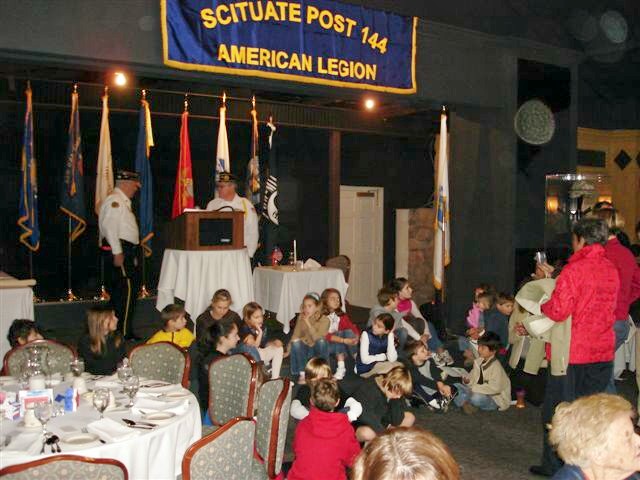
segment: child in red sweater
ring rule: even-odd
[[[287,480],[346,480],[346,468],[351,466],[360,449],[353,429],[346,414],[334,412],[340,401],[340,394],[337,383],[334,379],[323,378],[318,380],[312,385],[311,399],[312,407],[308,416],[300,421],[296,429],[293,445],[295,460],[287,476]]]

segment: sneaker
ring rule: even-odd
[[[445,363],[441,355],[434,353],[433,352],[431,356],[436,366],[441,367],[445,366]]]
[[[441,355],[442,360],[446,366],[450,366],[454,364],[454,360],[450,354],[447,350],[444,350],[442,354]]]
[[[334,377],[337,380],[341,380],[345,377],[346,373],[346,368],[344,367],[339,366],[336,370]]]
[[[473,406],[470,402],[466,402],[462,405],[462,409],[464,413],[468,415],[472,415],[476,413],[478,411],[477,407]]]

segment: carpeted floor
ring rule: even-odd
[[[523,480],[544,478],[529,474],[528,467],[539,463],[542,446],[542,427],[540,417],[540,409],[528,403],[524,409],[511,408],[504,412],[479,412],[470,416],[452,406],[446,414],[433,413],[424,408],[411,410],[416,414],[417,425],[433,432],[448,445],[461,468],[463,480]],[[636,406],[637,391],[634,374],[626,371],[621,382],[617,382],[618,392]],[[292,444],[296,421],[291,419],[289,423],[288,438],[285,456],[285,461],[293,461]],[[350,310],[351,317],[358,323],[366,320],[365,312],[360,309]],[[288,360],[283,367],[283,375],[288,375]]]

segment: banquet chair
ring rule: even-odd
[[[85,457],[76,455],[56,455],[6,467],[0,470],[0,478],[7,480],[32,480],[36,478],[46,478],[72,480],[98,479],[103,480],[128,480],[128,473],[125,465],[115,459]]]
[[[70,346],[54,340],[46,339],[33,341],[21,346],[15,347],[6,353],[3,362],[3,368],[4,374],[16,377],[20,375],[28,359],[28,347],[36,345],[49,347],[48,358],[50,373],[59,373],[64,374],[70,371],[70,362],[76,359],[76,353]]]
[[[182,461],[182,480],[245,480],[250,478],[251,468],[251,459],[253,455],[255,428],[253,419],[245,417],[239,417],[231,420],[212,433],[193,443],[186,451]]]
[[[342,270],[344,275],[345,281],[347,283],[349,282],[349,278],[351,266],[351,262],[349,257],[345,255],[338,255],[338,256],[327,259],[326,263],[326,267],[334,268]]]
[[[187,351],[170,342],[158,342],[153,344],[142,344],[137,346],[132,349],[129,355],[129,361],[135,375],[155,380],[164,381],[173,384],[181,384],[183,387],[188,388],[191,363],[190,357]]]
[[[262,461],[254,457],[251,475],[250,479],[257,480],[275,479],[280,473],[282,468],[288,425],[292,392],[291,380],[287,378],[280,378],[265,382],[260,388],[258,396],[255,449]]]
[[[233,418],[241,416],[246,417],[253,417],[258,375],[258,364],[249,354],[241,353],[217,358],[210,363],[208,372],[209,380],[209,389],[208,410],[213,426],[221,426]]]

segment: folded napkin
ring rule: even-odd
[[[41,449],[43,436],[40,430],[36,432],[24,432],[12,437],[8,446],[2,448],[0,456],[4,457],[9,455],[13,456],[34,455],[38,455]]]
[[[145,415],[141,412],[147,412],[145,413],[161,411],[173,413],[179,416],[184,414],[188,411],[189,405],[188,399],[169,402],[147,398],[136,398],[135,405],[132,410],[135,414]]]
[[[109,376],[106,376],[100,379],[95,381],[94,388],[102,388],[100,387],[108,388],[112,388],[121,386],[121,382],[120,382],[116,373]]]
[[[311,258],[304,262],[304,269],[317,269],[321,268],[321,264],[314,260],[314,259]]]
[[[108,418],[103,418],[103,419],[95,421],[87,425],[87,431],[96,435],[106,442],[111,443],[127,440],[136,436],[140,435],[140,431],[128,427],[115,421],[115,420]]]

